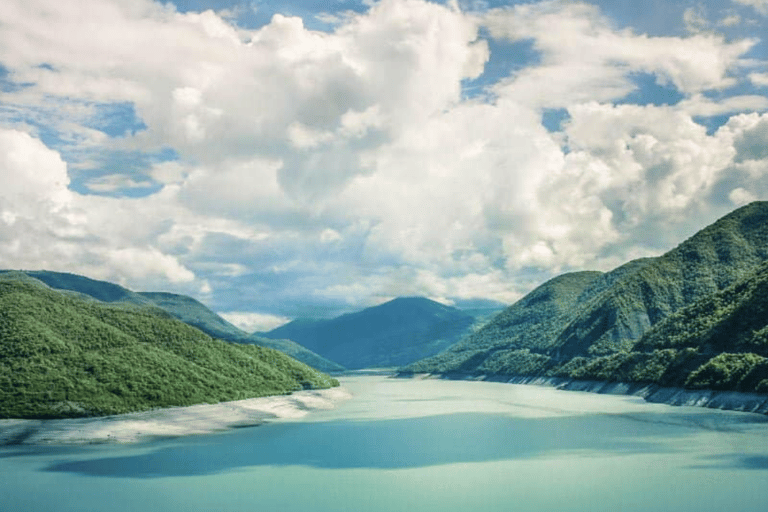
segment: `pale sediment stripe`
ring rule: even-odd
[[[456,374],[400,374],[399,377],[408,378],[442,378],[454,380],[468,380],[502,382],[513,384],[545,386],[568,391],[578,391],[603,394],[635,396],[643,398],[648,402],[679,406],[692,406],[735,411],[756,413],[768,415],[768,395],[762,394],[731,391],[701,390],[692,390],[680,388],[663,387],[655,384],[613,382],[569,379],[553,377],[507,376],[489,376],[485,375],[471,376]]]
[[[338,403],[352,397],[345,388],[332,388],[324,390],[301,391],[288,395],[273,396],[213,404],[203,404],[186,407],[176,407],[114,416],[55,420],[22,420],[16,419],[0,420],[0,444],[84,444],[114,442],[119,443],[128,443],[150,438],[204,434],[241,427],[258,425],[271,420],[301,419],[313,411],[333,409]]]

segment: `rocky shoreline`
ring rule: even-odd
[[[270,396],[215,404],[203,404],[186,407],[177,407],[113,416],[52,420],[0,419],[0,445],[86,444],[107,443],[130,443],[157,438],[204,434],[244,427],[259,425],[269,421],[302,418],[311,412],[332,409],[340,402],[352,397],[346,389],[337,387],[328,389],[296,392],[289,395]]]
[[[680,406],[693,406],[753,413],[768,414],[768,396],[761,394],[729,391],[697,390],[663,387],[653,384],[594,381],[586,381],[549,377],[533,377],[525,376],[511,377],[489,376],[477,376],[458,374],[400,374],[396,377],[405,378],[438,378],[454,380],[471,380],[501,382],[516,384],[545,386],[563,390],[619,395],[638,396],[649,402]]]

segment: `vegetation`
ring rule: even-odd
[[[52,288],[105,302],[159,307],[175,318],[195,327],[212,337],[238,343],[254,344],[278,350],[321,371],[328,372],[344,371],[343,367],[310,351],[293,341],[278,339],[272,340],[248,334],[225,320],[198,301],[188,296],[162,292],[134,292],[119,285],[74,274],[48,271],[23,271],[24,274],[44,283]],[[0,275],[11,273],[19,273],[14,271],[0,271]]]
[[[460,373],[467,374],[541,375],[594,380],[641,382],[693,388],[768,392],[768,203],[758,202],[739,209],[706,228],[661,257],[633,261],[605,274],[565,274],[544,284],[494,318],[486,327],[433,357],[405,366],[404,372]]]
[[[551,362],[552,358],[546,354],[552,347],[562,327],[572,318],[580,296],[601,276],[601,272],[578,272],[559,276],[543,284],[512,306],[499,313],[494,319],[476,332],[437,355],[408,365],[403,370],[416,373],[430,372],[441,373],[486,373],[517,375],[539,375]]]
[[[198,301],[190,297],[176,294],[159,292],[142,292],[138,294],[147,299],[176,318],[201,330],[212,337],[234,342],[253,344],[278,350],[316,369],[326,372],[337,372],[344,371],[344,367],[311,351],[294,341],[286,339],[270,339],[246,333],[225,320]]]
[[[322,388],[338,385],[337,381],[272,349],[249,345],[240,345],[212,339],[201,331],[177,320],[161,310],[126,304],[106,304],[58,292],[23,274],[7,273],[0,277],[0,418],[55,418],[115,414],[161,407],[207,403],[286,393],[301,389]]]
[[[381,305],[328,320],[297,320],[263,335],[269,338],[285,338],[293,340],[324,357],[338,362],[348,368],[383,367],[398,366],[436,353],[454,343],[471,330],[475,321],[473,317],[457,309],[423,298],[398,298]]]

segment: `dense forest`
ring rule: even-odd
[[[456,342],[469,332],[475,323],[473,316],[458,309],[421,297],[400,297],[376,306],[330,319],[298,319],[264,334],[265,337],[291,339],[326,358],[333,360],[350,369],[377,367],[396,367],[437,353]]]
[[[607,273],[580,272],[561,275],[547,282],[496,316],[488,325],[439,354],[401,368],[403,373],[435,373],[460,376],[550,376],[580,379],[650,383],[691,388],[768,392],[768,235],[768,203],[756,202],[734,211],[660,257],[635,260]]]
[[[122,303],[108,304],[77,293],[57,291],[23,273],[6,272],[0,278],[0,418],[55,418],[114,414],[163,407],[208,403],[287,393],[297,390],[323,388],[339,385],[336,380],[273,349],[252,345],[231,343],[213,339],[198,329],[181,322],[157,307]]]
[[[285,339],[270,339],[246,333],[221,317],[192,297],[164,292],[135,292],[113,283],[92,279],[81,275],[43,270],[22,272],[54,289],[72,292],[104,302],[159,307],[175,318],[195,327],[214,338],[238,343],[253,344],[278,350],[323,372],[336,372],[345,370],[341,365],[322,357],[293,341]],[[0,274],[11,271],[0,271]]]

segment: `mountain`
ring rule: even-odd
[[[164,310],[183,322],[196,327],[212,337],[230,341],[243,341],[249,335],[212,311],[203,304],[192,297],[166,292],[138,292],[139,296],[145,299],[150,303]]]
[[[563,326],[568,324],[574,315],[576,305],[586,289],[601,277],[602,273],[587,271],[561,275],[543,284],[513,305],[505,309],[479,330],[438,354],[407,366],[407,370],[414,372],[467,373],[518,373],[523,369],[515,366],[507,368],[509,354],[519,359],[522,354],[537,361],[550,357],[542,355],[554,344]]]
[[[290,339],[271,339],[246,333],[227,321],[193,298],[187,296],[162,292],[138,292],[140,296],[166,311],[176,318],[201,330],[212,337],[239,343],[250,343],[278,350],[292,357],[321,371],[328,372],[339,372],[345,370],[341,365],[322,357]]]
[[[52,288],[85,296],[104,302],[129,304],[159,307],[178,319],[201,330],[212,337],[238,343],[254,344],[278,350],[321,371],[328,372],[344,371],[343,367],[316,354],[290,340],[273,340],[250,335],[225,320],[198,301],[187,296],[161,292],[134,292],[119,285],[74,274],[49,271],[20,271],[25,274],[42,282]],[[10,271],[0,271],[0,275]]]
[[[669,252],[657,258],[644,260],[636,269],[623,275],[596,297],[584,297],[586,304],[580,310],[575,320],[564,329],[557,342],[563,356],[582,355],[585,351],[592,355],[606,354],[629,349],[648,329],[673,312],[730,285],[750,272],[768,258],[768,202],[750,204],[735,211],[702,230]]]
[[[768,261],[750,274],[723,290],[714,293],[670,315],[653,327],[628,351],[590,359],[578,358],[559,370],[560,375],[574,378],[632,382],[642,382],[696,389],[730,390],[768,393]]]
[[[434,357],[404,367],[404,372],[456,373],[478,375],[552,375],[581,378],[646,381],[660,381],[659,368],[677,368],[663,382],[680,384],[681,375],[689,375],[710,358],[733,348],[721,347],[713,352],[707,346],[661,352],[653,332],[668,327],[675,313],[709,300],[745,279],[759,279],[751,276],[768,258],[768,203],[756,202],[735,211],[707,227],[662,256],[633,261],[605,274],[579,273],[560,276],[546,283],[498,315],[481,330]],[[614,373],[625,362],[637,371],[631,375]],[[564,287],[570,300],[563,300],[561,291]],[[681,384],[693,385],[685,376]],[[627,363],[630,353],[636,364]]]
[[[296,320],[263,335],[269,338],[290,338],[326,358],[336,361],[350,369],[399,366],[436,353],[455,342],[470,330],[474,322],[473,317],[457,309],[423,298],[398,298],[383,304],[357,312],[326,320]]]
[[[55,290],[24,273],[7,272],[0,275],[0,418],[56,418],[115,414],[161,407],[181,406],[287,393],[301,389],[330,387],[338,384],[335,380],[275,350],[251,345],[234,344],[214,339],[157,308],[124,303],[106,303]]]
[[[21,272],[44,283],[51,288],[61,290],[66,290],[87,296],[103,302],[116,302],[140,305],[151,305],[151,301],[119,285],[113,283],[91,279],[87,277],[75,274],[47,271],[19,271],[1,270],[0,274]]]

